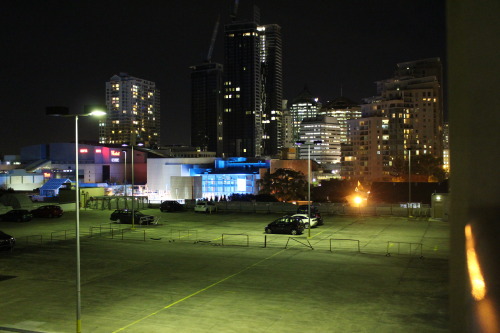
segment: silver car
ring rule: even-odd
[[[314,227],[318,226],[318,219],[314,217],[309,218],[307,214],[295,214],[291,216],[293,217],[297,217],[301,218],[303,223],[304,223],[306,229],[310,227],[308,226]]]
[[[214,202],[206,201],[198,201],[195,206],[194,209],[195,212],[199,212],[210,213],[215,212],[217,211],[217,207]]]

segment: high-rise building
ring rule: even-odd
[[[321,108],[321,104],[317,98],[312,95],[307,87],[304,87],[303,91],[288,104],[289,111],[292,117],[292,128],[294,140],[299,140],[299,132],[301,123],[304,118],[309,118],[316,117]]]
[[[293,134],[293,119],[291,114],[287,106],[288,102],[287,100],[283,100],[282,107],[283,113],[282,118],[281,131],[280,136],[281,134],[281,140],[284,148],[294,148],[296,139]]]
[[[443,168],[448,174],[450,171],[450,151],[449,146],[450,148],[449,141],[449,123],[444,123],[443,128]]]
[[[118,75],[114,75],[106,85],[106,102],[108,111],[105,119],[100,122],[99,143],[104,144],[141,143],[148,147],[160,145],[160,93],[154,82],[149,81],[131,76],[125,73],[121,73]]]
[[[223,93],[224,104],[223,117],[223,151],[226,156],[240,156],[251,157],[277,154],[281,144],[279,133],[280,129],[282,94],[281,29],[277,24],[260,26],[257,15],[252,21],[236,20],[233,16],[233,21],[225,25],[225,55]]]
[[[440,159],[443,154],[443,125],[442,78],[442,67],[439,58],[432,58],[397,64],[397,68],[394,77],[377,82],[378,96],[366,100],[362,107],[362,117],[359,121],[369,118],[379,117],[387,120],[388,124],[383,130],[376,126],[381,126],[378,121],[366,120],[363,125],[352,122],[353,126],[364,127],[358,132],[359,140],[352,142],[353,160],[348,164],[355,178],[369,182],[374,181],[385,180],[388,175],[386,170],[368,162],[367,156],[388,155],[394,163],[408,160],[411,150],[411,156],[430,155]],[[380,162],[382,167],[388,167],[385,160]],[[370,137],[369,144],[364,142]],[[398,166],[392,166],[393,172]],[[401,174],[397,170],[392,174]],[[364,146],[361,150],[357,145]],[[356,155],[356,150],[361,153]]]
[[[389,119],[385,117],[378,117],[366,117],[347,120],[347,124],[349,128],[349,142],[343,146],[342,153],[342,167],[341,174],[344,179],[356,180],[368,183],[376,181],[392,181],[393,179],[391,171],[396,167],[394,159],[390,154],[389,136]]]
[[[203,64],[191,67],[191,146],[203,151],[211,151],[216,152],[217,156],[222,156],[223,151],[222,146],[223,141],[222,96],[223,68],[221,64],[208,62]]]
[[[309,118],[304,118],[301,123],[299,133],[299,140],[306,142],[299,146],[299,159],[307,159],[309,154],[312,160],[314,160],[321,165],[324,170],[340,170],[341,156],[340,128],[338,120],[334,117],[321,115]],[[321,141],[315,145],[315,141]]]
[[[339,97],[327,102],[321,109],[318,113],[320,115],[325,115],[334,117],[338,120],[340,128],[340,139],[341,143],[346,143],[349,141],[347,120],[360,118],[362,114],[360,105],[344,97]]]
[[[276,24],[258,26],[257,29],[259,35],[260,49],[261,74],[262,98],[262,117],[263,133],[262,142],[263,148],[262,155],[267,156],[272,156],[277,154],[279,149],[283,146],[281,131],[283,87],[282,75],[282,50],[281,27]]]

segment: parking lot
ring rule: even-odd
[[[264,234],[264,226],[281,215],[228,213],[202,214],[191,212],[162,213],[157,209],[145,209],[144,213],[160,217],[159,225],[131,227],[108,222],[111,211],[81,210],[81,239],[82,328],[84,332],[448,332],[448,224],[444,222],[393,217],[343,216],[324,215],[325,224],[299,236]],[[75,332],[76,309],[74,224],[75,212],[66,212],[63,217],[55,219],[37,219],[24,223],[0,223],[0,230],[17,237],[18,247],[11,253],[0,253],[0,331]]]

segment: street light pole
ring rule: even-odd
[[[81,292],[80,247],[80,198],[79,175],[79,137],[78,124],[79,116],[98,116],[105,115],[107,112],[98,109],[90,110],[90,107],[85,106],[85,113],[81,114],[69,114],[69,109],[66,107],[56,106],[58,107],[46,107],[46,115],[52,116],[69,117],[75,117],[75,190],[76,194],[75,199],[75,212],[76,216],[75,223],[76,249],[76,299],[77,297],[76,306],[76,332],[81,333],[82,329],[81,320]]]
[[[307,144],[308,150],[308,177],[307,175],[308,183],[308,219],[309,223],[308,234],[308,238],[312,237],[311,236],[311,163],[310,148],[312,144],[317,145],[315,144],[319,144],[323,142],[322,140],[315,140],[311,143]],[[306,143],[306,141],[296,141],[296,144],[300,146]]]
[[[308,148],[308,219],[309,223],[308,234],[308,238],[312,237],[311,236],[311,199],[310,195],[311,185],[311,166],[310,151],[310,147],[311,145],[309,143]]]
[[[76,258],[77,262],[76,271],[76,290],[77,294],[76,315],[76,332],[79,333],[81,332],[81,284],[80,261],[80,201],[79,178],[79,154],[78,121],[79,117],[75,114],[75,173],[76,195]]]
[[[134,202],[135,204],[134,189],[134,180],[135,182],[134,175],[135,170],[134,163],[134,146],[132,143],[131,148],[131,155],[132,153],[131,162],[131,166],[132,170],[131,181],[132,186],[131,190],[132,202],[132,230],[135,230],[135,207]]]
[[[126,147],[130,146],[131,150],[131,186],[132,206],[132,225],[131,229],[135,231],[135,199],[134,194],[135,174],[135,166],[134,157],[135,159],[134,146],[137,144],[137,146],[142,146],[145,144],[141,143],[137,143],[134,142],[132,143],[123,143],[121,146]]]
[[[409,169],[408,180],[408,192],[409,190],[408,199],[408,217],[411,217],[411,212],[410,208],[411,202],[411,148],[408,148],[408,165]]]
[[[125,199],[126,201],[127,191],[127,154],[126,150],[122,150],[122,151],[124,154],[124,193]]]

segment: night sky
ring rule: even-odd
[[[221,22],[212,60],[223,64],[223,26],[228,20],[233,1],[227,0],[157,1],[88,1],[12,1],[2,5],[1,18],[1,125],[0,154],[19,154],[21,147],[34,144],[57,142],[74,142],[74,120],[45,116],[45,106],[68,105],[73,113],[81,112],[85,104],[103,104],[105,99],[105,83],[111,76],[120,72],[155,82],[161,91],[162,144],[190,144],[190,66],[201,63],[206,56],[217,16],[221,14]],[[416,1],[396,0],[361,1],[314,0],[302,1],[280,0],[240,0],[238,17],[250,18],[254,3],[260,8],[261,24],[281,24],[283,41],[284,99],[294,99],[305,86],[323,102],[339,96],[342,88],[344,96],[356,101],[376,94],[375,81],[391,77],[396,63],[439,56],[445,65],[445,0],[420,0]],[[79,138],[98,141],[97,120],[81,118]]]

